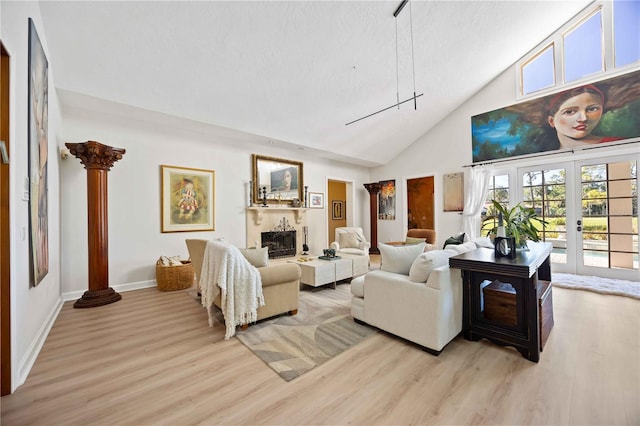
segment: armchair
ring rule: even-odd
[[[291,263],[281,263],[257,268],[261,277],[263,294],[265,305],[258,308],[257,315],[257,320],[259,320],[286,313],[293,315],[297,314],[298,308],[299,281],[301,273],[300,268],[297,264]],[[204,239],[186,239],[186,243],[192,263],[196,278],[195,285],[199,289],[200,274],[203,264],[204,255],[208,240]],[[219,308],[221,304],[220,295],[213,302]]]
[[[336,255],[347,254],[365,256],[369,257],[369,249],[371,246],[370,242],[367,242],[361,227],[339,227],[335,229],[335,240],[330,244],[330,248],[336,249]]]
[[[370,263],[369,250],[371,246],[371,242],[367,242],[361,227],[339,227],[335,229],[335,240],[330,244],[330,248],[337,250],[335,255],[345,258],[351,259],[353,263],[353,276],[357,276],[362,275],[368,272]]]

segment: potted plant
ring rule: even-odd
[[[523,205],[520,202],[513,207],[505,207],[495,200],[492,200],[493,210],[490,214],[485,217],[482,224],[482,229],[487,231],[487,236],[497,236],[498,232],[499,224],[495,224],[502,219],[506,235],[515,239],[517,247],[526,247],[526,241],[530,240],[537,242],[541,240],[538,231],[538,227],[545,228],[548,223],[544,219],[539,218],[534,209]]]

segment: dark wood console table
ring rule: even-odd
[[[497,344],[515,347],[525,358],[538,363],[541,349],[540,330],[540,315],[538,303],[538,280],[551,281],[550,263],[551,243],[529,243],[529,251],[518,252],[516,259],[510,259],[503,257],[496,258],[493,249],[481,248],[449,258],[449,267],[462,269],[463,289],[463,336],[468,340],[478,340],[484,337]],[[515,300],[515,322],[502,322],[485,317],[485,300],[483,294],[483,288],[495,282],[493,287],[502,286],[505,282],[513,287]],[[550,287],[546,293],[550,294]]]

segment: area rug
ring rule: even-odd
[[[350,315],[350,293],[349,284],[340,284],[336,290],[325,288],[314,291],[300,291],[298,315],[284,315],[252,325],[245,330],[236,332],[236,337],[255,354],[286,381],[290,381],[334,357],[376,333],[375,329],[356,323]]]
[[[564,288],[590,291],[605,294],[630,297],[636,299],[640,299],[640,282],[613,279],[591,276],[587,276],[559,273],[552,273],[552,286]]]

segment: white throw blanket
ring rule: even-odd
[[[226,327],[225,340],[235,335],[235,327],[257,321],[257,308],[264,305],[261,277],[259,271],[247,261],[238,248],[223,241],[209,241],[205,250],[199,286],[200,288],[202,305],[208,310],[209,318],[209,325],[213,326],[212,306],[217,295],[221,293],[221,308],[225,321]]]

